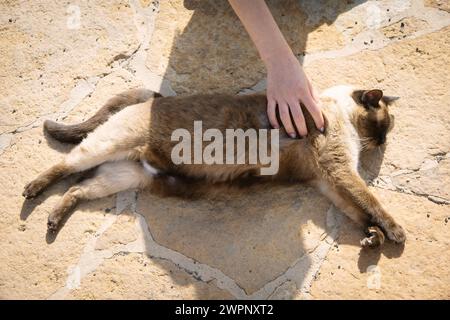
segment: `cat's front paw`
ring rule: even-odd
[[[386,234],[389,239],[397,243],[404,243],[406,239],[406,234],[404,230],[400,225],[395,223],[396,224],[394,224],[388,228],[386,228]]]
[[[372,247],[371,248],[380,246],[384,243],[385,239],[385,236],[383,232],[379,227],[375,226],[370,226],[367,230],[368,237],[365,238],[360,241],[360,243],[363,248],[370,247]]]
[[[39,195],[45,188],[46,184],[42,181],[38,179],[36,179],[26,185],[22,194],[26,199],[30,199],[35,197]]]

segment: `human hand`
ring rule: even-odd
[[[278,107],[280,118],[285,129],[289,136],[295,139],[296,133],[294,126],[302,137],[307,136],[307,129],[304,116],[299,102],[303,103],[313,118],[317,128],[322,132],[324,131],[324,121],[322,113],[318,103],[318,99],[311,84],[299,62],[293,55],[292,58],[279,60],[274,62],[270,62],[266,64],[267,70],[267,98],[268,102],[267,109],[268,117],[271,124],[274,128],[280,128],[276,115],[276,108]],[[292,123],[290,115],[291,113],[294,124]]]

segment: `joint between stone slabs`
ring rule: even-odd
[[[10,133],[3,133],[5,134],[0,134],[0,156],[8,149],[15,144],[14,138],[14,134]]]
[[[226,290],[233,296],[238,299],[244,299],[248,297],[244,289],[237,284],[235,280],[226,275],[220,270],[203,263],[201,263],[177,251],[164,246],[155,241],[151,233],[151,231],[144,217],[136,211],[134,211],[139,221],[137,221],[142,229],[146,248],[146,253],[149,257],[156,258],[168,261],[189,274],[195,279],[207,283],[215,279],[217,287]]]
[[[274,279],[268,282],[262,287],[252,294],[248,294],[235,280],[226,275],[220,270],[199,262],[175,250],[165,247],[154,240],[150,228],[142,215],[135,211],[133,211],[137,216],[140,221],[140,225],[143,230],[147,247],[147,255],[152,258],[166,260],[188,273],[195,279],[207,283],[216,280],[217,287],[226,290],[237,299],[267,299],[275,293],[277,288],[287,281],[294,281],[298,286],[298,280],[290,274],[297,268],[300,267],[303,261],[308,256],[313,262],[306,272],[300,289],[299,287],[299,294],[307,294],[314,278],[326,257],[327,254],[334,242],[323,241],[319,244],[314,249],[298,258],[295,263]],[[336,240],[338,228],[338,223],[333,226],[331,231],[329,232],[329,236]],[[327,247],[327,250],[322,250],[318,254],[317,249]],[[174,253],[179,259],[171,257]]]
[[[431,202],[432,202],[439,205],[450,205],[450,200],[435,195],[424,193],[418,193],[407,188],[402,187],[395,185],[393,185],[394,189],[392,188],[382,186],[378,185],[370,185],[373,187],[378,189],[387,190],[402,194],[415,196],[421,198],[425,198]]]

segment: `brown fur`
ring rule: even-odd
[[[48,170],[43,173],[36,179],[26,185],[24,189],[23,196],[27,198],[31,198],[35,197],[41,193],[50,185],[65,176],[68,170],[67,166],[61,163],[52,167]]]
[[[316,129],[312,117],[303,109],[308,130],[307,138],[292,140],[282,129],[280,137],[280,160],[278,174],[271,176],[258,175],[262,164],[186,164],[174,165],[171,160],[171,150],[177,142],[171,142],[171,134],[175,129],[184,128],[192,133],[194,121],[202,120],[203,130],[214,127],[224,133],[226,129],[271,129],[266,114],[267,101],[265,95],[259,94],[241,96],[219,95],[199,95],[188,97],[171,97],[151,99],[146,104],[136,105],[136,109],[148,113],[150,123],[147,128],[134,129],[131,121],[130,133],[112,143],[114,152],[107,148],[95,152],[95,156],[89,154],[89,146],[101,132],[106,133],[110,111],[122,109],[125,105],[136,103],[136,98],[111,100],[94,117],[74,129],[54,130],[50,133],[57,139],[63,141],[74,141],[103,124],[88,137],[89,141],[83,142],[72,157],[37,178],[24,191],[25,197],[33,197],[51,183],[67,174],[88,169],[106,161],[122,159],[143,159],[162,173],[150,179],[143,177],[144,173],[137,163],[129,162],[118,163],[114,170],[105,169],[86,183],[70,189],[49,219],[49,230],[55,230],[64,213],[82,199],[91,199],[132,187],[148,187],[159,194],[182,196],[192,198],[221,188],[244,187],[248,184],[277,182],[286,183],[308,183],[317,187],[339,208],[367,231],[368,237],[361,242],[365,246],[375,246],[384,243],[384,235],[378,227],[382,229],[389,239],[399,242],[405,241],[404,231],[384,209],[368,188],[357,172],[358,155],[354,155],[351,146],[353,139],[361,140],[361,149],[371,149],[385,143],[387,133],[392,127],[392,119],[388,110],[389,98],[384,98],[380,90],[356,90],[351,94],[357,106],[351,110],[347,121],[338,108],[328,108],[339,103],[331,97],[323,97],[322,102],[325,106],[323,111],[326,122],[324,135]],[[125,181],[120,180],[115,187],[112,175],[120,170],[133,176],[135,180]],[[95,179],[103,179],[105,191],[94,190],[98,185]],[[121,124],[122,112],[110,121]],[[357,137],[350,137],[353,129]]]

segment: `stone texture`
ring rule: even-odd
[[[251,41],[229,5],[226,1],[219,2],[211,0],[205,1],[192,1],[171,0],[161,2],[160,12],[156,20],[156,27],[150,46],[152,54],[148,56],[147,65],[152,72],[163,75],[169,79],[175,91],[179,94],[197,92],[237,92],[244,87],[250,87],[263,77],[265,70]],[[343,46],[344,40],[335,27],[322,21],[317,21],[312,24],[307,23],[307,15],[301,7],[300,2],[290,0],[281,2],[273,1],[267,1],[279,26],[294,52],[300,57],[306,52],[335,49]]]
[[[116,94],[124,91],[128,89],[144,87],[143,83],[135,78],[126,68],[119,67],[114,69],[114,71],[97,81],[94,91],[85,97],[80,103],[76,105],[70,113],[65,116],[59,118],[59,120],[69,123],[74,123],[85,120],[92,116],[108,99]]]
[[[77,24],[77,15],[68,4],[41,0],[25,3],[10,1],[0,3],[0,23],[2,27],[0,31],[0,64],[3,74],[8,75],[8,82],[3,77],[0,83],[0,102],[3,110],[0,122],[0,132],[7,132],[29,124],[42,116],[47,116],[56,112],[67,97],[72,88],[77,81],[94,76],[101,76],[109,72],[110,68],[108,64],[118,56],[131,54],[139,44],[136,34],[132,11],[128,2],[123,0],[105,1],[97,4],[87,1],[76,2],[79,13],[79,24]]]
[[[450,212],[448,206],[435,205],[426,199],[385,190],[375,189],[375,193],[383,202],[390,213],[406,228],[407,238],[404,248],[389,243],[380,250],[361,250],[357,244],[360,237],[360,233],[352,222],[346,218],[341,227],[340,235],[335,247],[331,250],[324,263],[316,280],[311,287],[311,296],[316,299],[450,299],[449,287],[450,275],[447,270],[449,258],[448,251],[450,244],[447,234],[449,226],[447,222]],[[371,271],[374,265],[379,269],[375,272]]]
[[[326,228],[326,212],[329,207],[329,202],[310,188],[293,186],[289,188],[272,187],[261,190],[252,190],[240,196],[233,195],[220,199],[191,201],[171,198],[161,199],[150,194],[142,195],[138,200],[137,212],[146,217],[152,234],[156,242],[175,250],[197,261],[219,269],[234,280],[250,295],[281,274],[300,257],[313,250],[318,246]]]
[[[113,206],[112,198],[107,198],[81,205],[58,235],[56,239],[46,234],[46,222],[48,214],[62,194],[73,180],[64,182],[54,186],[41,197],[35,200],[24,202],[21,195],[24,185],[50,163],[54,163],[60,159],[59,151],[67,151],[67,146],[50,146],[42,135],[42,128],[36,128],[14,136],[15,143],[2,154],[0,162],[1,173],[0,177],[2,210],[0,210],[1,228],[0,240],[3,244],[0,250],[1,261],[0,266],[0,297],[11,299],[17,298],[28,299],[45,299],[60,287],[64,286],[68,267],[76,262],[87,240],[98,228],[104,214],[104,209]]]
[[[410,35],[426,27],[427,25],[426,21],[414,18],[405,18],[396,22],[381,29],[384,36],[390,39],[401,39]]]
[[[95,250],[104,250],[117,245],[122,245],[133,242],[138,239],[138,234],[135,228],[135,217],[132,212],[123,212],[116,220],[113,225],[104,232],[99,238],[95,246]]]
[[[444,0],[424,0],[425,7],[426,6],[437,8],[441,10],[446,10],[444,11],[450,12],[450,4],[448,1]]]
[[[406,229],[408,238],[404,248],[388,243],[381,250],[363,251],[359,248],[360,230],[313,190],[306,187],[272,186],[263,190],[257,188],[238,195],[225,193],[220,198],[191,201],[169,198],[162,199],[147,193],[124,192],[116,196],[81,204],[56,237],[46,236],[46,217],[62,194],[78,177],[73,177],[55,185],[36,200],[24,202],[21,194],[23,186],[50,164],[59,160],[70,148],[44,136],[41,127],[43,119],[49,118],[72,123],[88,118],[111,96],[126,89],[144,86],[167,95],[200,92],[249,92],[265,89],[265,70],[252,43],[226,1],[171,0],[163,1],[136,0],[80,1],[76,7],[44,0],[25,3],[4,0],[0,5],[0,106],[0,205],[0,299],[195,299],[262,298],[266,299],[341,298],[414,298],[450,298],[448,264],[450,259],[446,234],[450,217],[450,130],[449,85],[450,15],[447,1],[428,0],[338,1],[267,1],[283,33],[319,91],[335,84],[348,83],[365,88],[377,87],[402,98],[390,109],[397,120],[384,153],[364,157],[363,169],[374,191],[385,206]],[[74,19],[79,8],[79,27]]]
[[[422,168],[418,171],[396,175],[391,179],[394,185],[412,192],[413,193],[419,195],[430,195],[439,197],[443,199],[450,200],[450,159],[447,157],[440,161],[432,160],[426,161],[423,163],[431,166]]]
[[[99,268],[84,279],[78,289],[73,290],[67,298],[73,299],[151,299],[234,299],[228,292],[218,289],[213,283],[206,283],[197,280],[193,280],[191,276],[173,264],[167,261],[156,259],[151,259],[141,254],[119,254],[110,258],[102,264]]]

